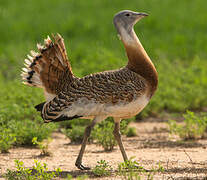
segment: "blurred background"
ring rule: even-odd
[[[88,1],[84,0],[63,0],[59,1],[55,0],[23,0],[19,1],[7,0],[0,0],[0,73],[0,131],[1,135],[5,140],[1,142],[1,147],[13,144],[17,145],[32,144],[33,137],[37,137],[40,142],[58,127],[56,124],[42,125],[42,121],[40,115],[35,111],[34,106],[44,100],[42,90],[26,86],[21,83],[20,73],[25,59],[30,50],[36,50],[36,42],[42,42],[49,35],[59,32],[64,38],[68,55],[73,69],[74,74],[80,77],[95,72],[119,68],[127,64],[127,58],[122,44],[118,37],[112,22],[114,14],[121,10],[127,9],[140,12],[147,12],[149,16],[143,19],[135,26],[135,30],[139,38],[156,67],[159,74],[159,86],[157,91],[150,103],[141,114],[141,118],[150,117],[160,117],[165,113],[182,113],[187,110],[195,110],[204,111],[207,104],[206,98],[207,80],[207,24],[206,26],[207,15],[206,10],[207,4],[207,0],[184,0],[180,1],[170,0],[115,0],[111,1],[105,0],[92,0]],[[63,124],[63,128],[72,126]]]

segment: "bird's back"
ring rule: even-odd
[[[99,115],[107,116],[111,116],[130,117],[136,114],[138,110],[145,106],[148,101],[147,92],[147,88],[148,88],[146,80],[137,74],[125,67],[120,69],[112,71],[107,71],[99,73],[89,75],[82,78],[77,78],[71,83],[66,83],[64,87],[62,92],[51,101],[44,106],[45,110],[44,119],[53,120],[61,116],[74,117],[81,117],[86,118],[93,117]],[[54,112],[56,112],[53,117],[50,114]]]

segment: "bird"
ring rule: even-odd
[[[116,140],[124,160],[127,162],[128,158],[123,145],[120,130],[120,123],[122,119],[130,118],[141,112],[151,99],[158,87],[158,74],[156,69],[150,58],[143,47],[134,30],[134,25],[141,19],[149,15],[142,12],[136,12],[129,10],[123,10],[114,15],[113,22],[119,36],[124,46],[128,60],[128,62],[125,66],[118,69],[105,71],[87,75],[81,78],[77,77],[73,74],[69,59],[68,58],[63,39],[60,34],[52,35],[52,41],[49,36],[44,41],[44,45],[37,44],[38,52],[32,51],[25,61],[25,66],[22,70],[22,79],[24,84],[35,87],[43,88],[46,101],[35,106],[36,110],[41,112],[41,115],[45,123],[54,122],[58,122],[66,120],[71,120],[76,118],[91,119],[91,123],[86,127],[80,150],[76,160],[75,164],[78,169],[85,170],[91,169],[83,165],[82,160],[86,145],[92,129],[95,125],[109,117],[113,117],[114,121],[114,125],[113,134]]]

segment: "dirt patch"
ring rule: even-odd
[[[134,156],[137,161],[146,169],[152,169],[152,167],[158,168],[159,164],[163,166],[166,171],[163,173],[157,173],[154,175],[154,179],[207,179],[207,141],[206,139],[190,142],[186,142],[178,141],[177,137],[170,136],[165,122],[161,122],[155,119],[150,119],[143,122],[135,123],[131,123],[130,126],[136,127],[138,136],[129,138],[123,136],[123,141],[128,157]],[[35,158],[39,161],[47,163],[49,170],[53,170],[59,167],[63,170],[60,177],[65,178],[67,174],[71,174],[74,177],[85,174],[88,174],[90,178],[92,175],[91,171],[82,171],[77,169],[74,164],[80,148],[80,145],[71,145],[69,140],[61,133],[53,133],[52,137],[53,139],[49,146],[49,151],[52,152],[52,156],[46,157],[40,157],[40,150],[35,148],[27,148],[23,147],[11,149],[9,154],[0,154],[0,170],[1,174],[5,173],[7,168],[11,169],[15,169],[13,160],[18,159],[23,161],[26,167],[32,167]],[[112,166],[114,170],[117,169],[117,164],[123,161],[121,154],[117,146],[113,152],[104,152],[102,147],[92,144],[87,145],[83,160],[83,164],[93,167],[97,164],[97,161],[104,159]],[[95,179],[120,179],[122,178],[114,174],[110,177],[100,178],[92,178]]]

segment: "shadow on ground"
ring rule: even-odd
[[[91,178],[95,177],[93,176],[95,175],[91,172],[93,171],[88,170],[90,171],[73,170],[75,171],[62,171],[59,175],[60,178],[67,178],[68,175],[70,175],[74,178],[78,177],[79,176],[86,175],[90,177]],[[48,173],[51,173],[56,171],[48,171]]]
[[[73,171],[63,171],[59,173],[58,177],[61,178],[66,178],[69,176],[67,175],[74,177],[72,178],[77,178],[75,177],[86,175],[90,177],[91,178],[95,178],[95,177],[91,170],[87,171],[75,170]],[[12,173],[12,176],[15,180],[15,175],[17,178],[17,174],[20,172],[16,171]],[[45,173],[55,173],[56,175],[56,171],[45,171]],[[5,174],[1,174],[3,175],[0,175],[0,178],[5,178]],[[32,170],[32,174],[35,174],[35,172],[36,171]]]
[[[198,142],[199,141],[180,141],[182,140],[174,141],[170,140],[167,138],[160,136],[161,137],[152,138],[148,138],[140,140],[140,139],[135,138],[129,139],[131,138],[127,138],[127,140],[123,140],[127,143],[132,144],[135,149],[153,148],[202,148],[206,148],[206,144]]]
[[[189,167],[184,168],[180,167],[182,168],[174,167],[176,168],[166,169],[165,168],[164,174],[166,174],[167,178],[167,179],[172,180],[170,179],[175,180],[207,180],[207,175],[206,177],[207,172],[207,168],[203,168]],[[190,175],[194,177],[190,177],[189,178],[189,174],[192,174]],[[205,174],[205,176],[201,175],[204,174]],[[179,175],[182,174],[184,175]]]
[[[137,149],[144,148],[179,148],[177,147],[184,148],[196,148],[196,147],[198,148],[203,147],[203,148],[207,147],[205,145],[195,141],[174,141],[166,140],[162,141],[154,140],[149,140],[142,142],[140,148],[138,146]]]

